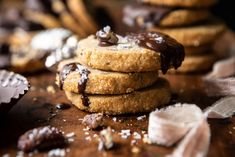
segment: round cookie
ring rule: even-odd
[[[56,29],[53,29],[39,32],[36,34],[32,34],[25,32],[17,32],[19,33],[15,39],[13,43],[13,40],[10,48],[11,50],[11,67],[13,71],[21,73],[28,72],[33,72],[45,69],[45,62],[46,58],[49,54],[57,49],[62,47],[66,42],[67,40],[72,34],[70,31],[60,28]]]
[[[193,47],[195,46],[188,46],[184,47],[185,50],[185,54],[188,55],[195,55],[209,53],[212,51],[212,45],[211,43],[209,44],[204,45]]]
[[[205,23],[198,25],[185,27],[169,28],[161,28],[159,27],[149,28],[148,31],[156,32],[154,31],[165,33],[174,38],[185,46],[197,46],[204,45],[210,43],[211,43],[216,40],[217,37],[225,30],[225,26],[223,23],[219,22],[208,22],[210,23]]]
[[[124,9],[124,15],[123,22],[130,26],[135,26],[135,24],[143,28],[147,28],[155,26],[169,27],[170,26],[183,26],[192,24],[208,19],[210,15],[209,11],[205,9],[187,9],[170,7],[154,6],[139,4],[127,5]]]
[[[166,35],[159,33],[147,33],[131,34],[125,37],[119,36],[110,31],[110,28],[105,27],[104,30],[100,30],[97,34],[97,38],[92,35],[80,41],[78,44],[79,50],[78,48],[76,52],[77,56],[77,60],[82,64],[97,69],[108,71],[131,72],[140,72],[162,70],[165,74],[169,68],[173,67],[178,68],[183,60],[184,56],[184,50],[183,46],[173,39]]]
[[[207,7],[211,6],[216,3],[217,0],[139,0],[144,3],[148,3],[154,5],[170,6],[177,7],[201,7],[199,8],[203,7]]]
[[[163,79],[159,79],[153,86],[137,91],[135,91],[129,94],[115,95],[86,95],[85,100],[84,99],[84,95],[76,94],[71,92],[65,91],[67,98],[77,107],[82,110],[84,110],[90,112],[94,112],[103,113],[109,115],[116,115],[130,113],[148,112],[153,110],[162,105],[168,104],[171,98],[171,92],[170,87],[168,81],[167,81]]]
[[[204,72],[205,72],[211,69],[213,65],[216,60],[216,59],[215,55],[211,54],[207,54],[209,55],[203,55],[189,56],[185,57],[185,59],[181,66],[175,71],[169,71],[171,72],[187,73]]]
[[[112,72],[108,72],[90,68],[82,65],[72,59],[73,60],[66,60],[61,62],[58,67],[59,74],[57,76],[57,81],[63,90],[75,93],[79,93],[100,94],[121,94],[130,93],[135,90],[150,86],[156,82],[158,78],[158,73],[157,71],[138,73],[128,73]],[[84,89],[80,87],[85,85]],[[83,72],[87,70],[87,73]],[[73,70],[69,70],[69,68],[72,69]]]

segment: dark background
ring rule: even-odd
[[[213,8],[212,6],[211,12],[212,10],[213,14],[224,20],[228,26],[229,27],[233,29],[234,31],[235,29],[235,1],[233,0],[220,0]]]

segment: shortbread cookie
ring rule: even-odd
[[[172,26],[183,26],[192,24],[208,19],[210,15],[209,11],[205,9],[187,9],[170,7],[154,6],[147,5],[141,4],[132,4],[134,5],[129,5],[124,8],[124,16],[123,20],[127,25],[131,26],[135,26],[136,24],[141,27],[143,28],[147,28],[155,26],[167,26],[165,27]]]
[[[93,68],[98,69],[109,71],[130,72],[156,71],[161,69],[165,74],[170,67],[178,68],[180,65],[184,58],[184,49],[182,45],[172,38],[166,35],[159,33],[147,33],[131,34],[125,37],[120,36],[115,34],[111,32],[110,27],[106,27],[98,32],[96,37],[92,35],[85,39],[81,40],[78,44],[77,54],[77,58],[79,62]]]
[[[27,72],[34,72],[40,70],[45,69],[45,61],[47,56],[51,53],[57,49],[61,48],[66,42],[72,34],[70,31],[60,28],[40,32],[35,35],[32,36],[34,37],[29,38],[27,33],[22,33],[19,37],[21,42],[17,44],[12,44],[11,47],[11,54],[12,52],[11,60],[12,70],[20,73]]]
[[[203,55],[189,56],[185,57],[185,59],[180,68],[173,72],[186,73],[203,72],[205,72],[211,69],[213,65],[216,60],[216,58],[213,54],[209,54],[207,55]]]
[[[148,88],[142,89],[144,90],[135,91],[129,94],[113,95],[81,95],[66,91],[66,95],[71,102],[77,107],[82,110],[84,110],[90,112],[95,112],[102,113],[110,115],[116,115],[130,113],[148,112],[153,110],[157,107],[169,103],[171,97],[171,93],[169,84],[166,80],[162,79],[159,79],[154,85]]]
[[[154,31],[165,33],[174,38],[185,46],[197,46],[204,45],[210,43],[211,43],[216,40],[217,37],[225,30],[225,26],[223,23],[219,22],[208,22],[210,23],[205,23],[198,25],[186,27],[169,28],[165,28],[155,27],[147,29],[150,31],[156,32]]]
[[[156,82],[158,78],[158,73],[157,71],[138,73],[128,73],[112,72],[108,72],[90,68],[80,64],[74,60],[69,60],[59,63],[59,73],[57,76],[57,81],[63,90],[72,92],[77,93],[101,94],[121,94],[133,92],[135,90],[150,86]]]
[[[195,46],[196,47],[192,46],[188,46],[184,47],[185,49],[185,54],[188,55],[194,55],[211,53],[212,49],[212,45],[214,44],[205,44],[207,45]]]
[[[153,5],[171,6],[176,7],[194,7],[192,8],[197,7],[207,7],[211,6],[216,3],[217,0],[139,0],[144,3],[149,3]]]
[[[18,74],[8,71],[4,70],[0,70],[0,116],[7,113],[7,111],[9,111],[13,105],[15,105],[18,100],[25,94],[26,94],[29,88],[29,83],[26,78]]]

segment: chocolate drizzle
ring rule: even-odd
[[[139,4],[134,4],[132,5],[127,5],[124,9],[124,21],[127,25],[132,26],[134,26],[139,18],[140,20],[141,18],[141,27],[143,27],[145,28],[159,25],[162,19],[168,15],[168,14],[174,10],[178,9],[177,8],[158,6],[154,6]]]
[[[161,61],[161,69],[164,75],[172,65],[176,70],[179,67],[184,59],[185,54],[183,45],[182,45],[172,38],[167,35],[157,32],[144,32],[146,33],[131,34],[127,36],[128,38],[128,40],[136,42],[139,46],[149,49],[153,50],[160,53]]]
[[[114,32],[113,33],[110,27],[111,26],[107,26],[97,32],[96,35],[97,39],[98,37],[99,42],[99,46],[108,46],[117,45],[118,41],[118,38]]]
[[[88,76],[90,72],[88,69],[78,63],[70,63],[66,65],[65,65],[62,69],[60,73],[60,87],[62,90],[64,82],[69,73],[76,71],[79,72],[80,76],[80,79],[78,81],[78,91],[81,95],[82,102],[84,106],[89,106],[90,102],[89,103],[89,99],[85,92],[86,86],[86,84],[89,78],[88,77]]]

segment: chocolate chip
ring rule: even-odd
[[[96,34],[97,39],[98,37],[99,42],[99,46],[106,46],[117,45],[118,41],[118,38],[114,32],[113,33],[110,27],[110,26],[108,26],[104,27],[101,31],[100,29]]]
[[[60,130],[54,127],[50,126],[45,126],[43,127],[39,127],[28,131],[21,136],[20,137],[18,141],[18,148],[23,151],[26,152],[32,151],[36,149],[39,150],[47,149],[57,147],[62,146],[66,144],[66,139],[63,134]]]

